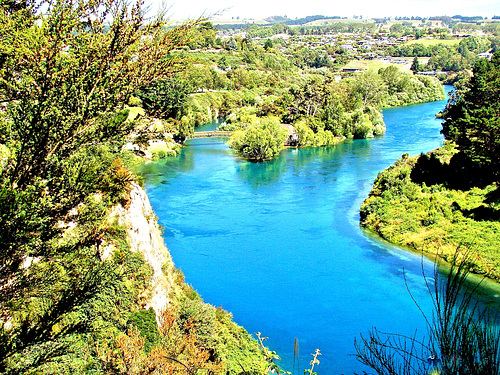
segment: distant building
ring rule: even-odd
[[[483,58],[491,59],[493,55],[492,53],[486,52],[484,53],[482,53],[478,54],[478,57]]]
[[[346,67],[342,69],[342,72],[347,73],[360,73],[364,72],[364,70],[359,68],[356,68]]]

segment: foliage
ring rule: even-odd
[[[182,108],[188,96],[192,91],[188,83],[179,79],[178,77],[169,77],[169,78],[158,80],[141,89],[137,94],[137,97],[142,101],[142,106],[146,111],[146,113],[150,116],[161,118],[178,118]]]
[[[121,146],[133,125],[123,109],[132,94],[147,83],[167,77],[183,65],[173,51],[190,39],[190,30],[197,21],[167,30],[161,17],[145,24],[140,3],[130,8],[120,1],[72,1],[4,2],[0,4],[1,46],[0,77],[0,142],[4,151],[0,173],[0,212],[1,250],[0,283],[2,290],[0,301],[1,327],[0,372],[5,373],[35,372],[60,373],[65,363],[72,363],[76,369],[97,364],[92,354],[78,356],[84,341],[91,347],[100,336],[106,336],[126,322],[127,310],[139,302],[138,297],[148,283],[148,273],[142,259],[132,256],[124,244],[124,233],[107,219],[109,208],[117,202],[127,203],[127,191],[134,178],[119,159]],[[101,259],[103,247],[114,243],[120,249],[107,259]]]
[[[238,326],[231,320],[232,316],[221,308],[217,308],[205,303],[193,289],[184,284],[182,274],[177,270],[179,278],[175,287],[180,289],[173,293],[173,302],[161,316],[161,328],[157,329],[155,315],[152,310],[141,310],[131,313],[128,320],[129,326],[128,332],[118,334],[115,339],[100,346],[98,350],[100,359],[107,368],[117,369],[118,373],[130,373],[145,374],[157,371],[197,373],[198,368],[217,373],[240,374],[242,367],[252,374],[267,374],[272,361],[264,354],[271,352],[264,345],[260,346],[242,327]]]
[[[321,353],[319,349],[315,349],[315,353],[310,355],[314,356],[313,357],[313,358],[310,362],[310,364],[311,368],[309,369],[304,370],[304,374],[313,375],[317,373],[313,371],[315,366],[320,364],[320,362],[317,358]]]
[[[499,161],[500,149],[500,131],[500,104],[498,100],[500,76],[500,53],[496,52],[491,61],[480,59],[473,68],[473,76],[457,95],[452,98],[444,113],[445,120],[442,132],[446,138],[455,141],[460,151],[473,163],[480,167],[485,169],[482,178],[487,178],[490,173],[494,179],[498,178],[500,167]]]
[[[185,119],[196,125],[208,122],[213,117],[226,115],[226,123],[219,129],[232,131],[246,128],[251,121],[255,121],[255,117],[277,116],[284,123],[292,124],[299,135],[298,146],[320,146],[337,144],[341,138],[368,138],[385,133],[385,127],[380,109],[385,106],[393,106],[437,100],[445,97],[442,88],[437,80],[428,77],[414,76],[401,72],[395,67],[382,68],[377,72],[372,71],[343,81],[339,83],[335,82],[330,75],[309,74],[298,80],[286,90],[278,89],[270,95],[259,87],[249,90],[205,92],[190,97],[185,108]],[[273,75],[273,87],[280,87],[284,77]]]
[[[340,142],[344,138],[340,137],[335,137],[331,131],[324,129],[324,126],[318,119],[310,117],[306,117],[294,123],[295,130],[298,135],[298,139],[299,141],[298,145],[302,147],[307,146],[327,146],[334,145]]]
[[[464,191],[447,188],[444,184],[452,181],[450,175],[457,175],[456,180],[463,180],[464,173],[459,167],[461,163],[460,158],[456,159],[457,152],[452,143],[425,155],[410,158],[405,154],[395,164],[378,175],[369,196],[364,202],[360,210],[362,225],[378,234],[392,243],[431,253],[439,251],[445,259],[452,257],[456,248],[462,245],[475,247],[478,256],[472,260],[471,272],[486,274],[495,279],[500,279],[500,274],[497,266],[498,256],[499,230],[498,193],[496,184],[486,186],[482,189],[474,188]]]
[[[424,374],[434,373],[453,374],[496,374],[500,369],[500,344],[498,328],[484,310],[472,302],[477,286],[471,290],[464,290],[468,282],[470,254],[462,254],[459,250],[451,260],[451,268],[444,271],[447,275],[443,276],[438,271],[439,262],[432,278],[424,275],[426,286],[432,299],[434,309],[431,316],[422,315],[427,324],[428,336],[422,339],[416,335],[408,336],[400,334],[384,334],[374,328],[368,335],[355,343],[358,360],[370,367],[379,375]]]
[[[412,63],[410,70],[416,73],[420,72],[422,69],[420,65],[420,63],[417,57],[415,56]]]
[[[381,104],[385,107],[393,107],[419,103],[429,102],[444,99],[445,97],[443,89],[440,83],[436,80],[429,77],[417,75],[416,76],[403,73],[393,66],[379,69],[378,73],[387,87],[387,93]]]
[[[240,130],[235,132],[229,141],[228,144],[249,159],[259,162],[265,161],[271,159],[282,151],[284,147],[284,142],[288,136],[287,132],[280,124],[278,118],[268,117],[266,118],[255,118],[248,126],[245,130]]]
[[[356,79],[351,80],[353,94],[361,100],[363,107],[371,106],[376,107],[380,107],[384,101],[384,95],[387,90],[385,83],[378,73],[370,71],[358,76]]]

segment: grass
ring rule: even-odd
[[[363,60],[365,61],[354,60],[350,61],[345,67],[377,71],[381,68],[385,68],[389,66],[396,66],[399,70],[404,71],[409,71],[411,66],[412,61],[408,57],[407,59],[409,60],[408,64],[395,64],[377,60]]]
[[[406,45],[421,44],[425,46],[425,47],[434,46],[441,44],[450,46],[459,44],[460,40],[456,39],[429,39],[423,38],[425,39],[411,40],[404,44]]]
[[[500,221],[478,217],[469,213],[483,209],[497,210],[497,202],[491,202],[488,197],[494,195],[498,187],[494,184],[481,189],[475,188],[465,191],[448,189],[441,185],[426,186],[414,183],[409,176],[418,158],[417,157],[399,159],[395,165],[380,173],[375,182],[372,191],[361,207],[362,225],[378,234],[389,242],[433,254],[440,253],[447,261],[461,245],[477,250],[477,258],[473,260],[472,271],[479,274],[486,274],[493,279],[500,281],[500,270],[498,266],[500,259]]]
[[[321,26],[339,23],[372,23],[376,22],[372,19],[356,19],[351,18],[347,19],[326,19],[316,20],[300,26]]]

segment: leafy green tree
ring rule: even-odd
[[[237,50],[238,49],[238,45],[236,41],[233,37],[230,37],[226,43],[225,46],[226,50],[231,51]]]
[[[361,100],[363,107],[367,107],[371,106],[378,107],[384,102],[387,91],[385,83],[377,73],[369,71],[358,76],[351,80],[351,85],[353,93]]]
[[[180,77],[169,77],[167,78],[156,81],[142,89],[141,89],[137,95],[142,100],[142,105],[148,115],[151,116],[165,119],[170,118],[178,119],[182,109],[188,96],[193,91],[189,83],[180,79]]]
[[[278,119],[274,117],[267,117],[265,118],[255,118],[245,130],[240,130],[235,132],[229,141],[228,144],[249,159],[258,162],[262,162],[271,159],[277,155],[283,150],[285,141],[288,136],[286,129],[282,127]]]
[[[264,47],[267,52],[268,51],[273,48],[273,43],[271,39],[269,38],[265,40]]]
[[[327,82],[321,78],[315,76],[310,78],[300,86],[293,86],[288,90],[293,99],[288,109],[290,120],[294,120],[299,116],[309,116],[313,117],[317,116],[318,112],[324,104],[329,94],[329,87]]]
[[[459,150],[465,154],[467,158],[477,165],[486,168],[498,179],[500,168],[500,103],[498,99],[500,94],[500,53],[496,52],[491,61],[480,59],[473,68],[473,75],[461,92],[451,98],[444,114],[445,120],[442,131],[446,138],[454,141],[458,146]]]
[[[420,61],[419,63],[418,57],[415,56],[410,69],[412,72],[417,73],[421,71]]]
[[[396,23],[392,25],[391,24],[390,29],[391,33],[393,33],[397,34],[402,32],[404,28],[402,24],[400,23]]]

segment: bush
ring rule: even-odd
[[[281,125],[278,119],[274,117],[269,117],[265,118],[257,118],[253,119],[248,127],[244,130],[240,130],[235,132],[228,142],[229,146],[235,149],[244,156],[253,161],[260,162],[272,159],[282,151],[284,147],[284,143],[288,135],[287,131]]]

